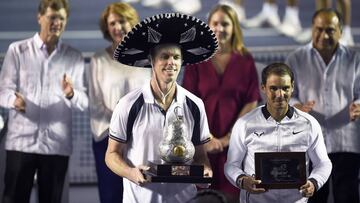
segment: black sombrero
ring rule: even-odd
[[[183,14],[175,13],[168,13],[164,14],[161,14],[150,17],[137,24],[127,35],[121,43],[119,44],[114,53],[114,59],[123,64],[140,67],[152,67],[148,58],[150,49],[159,44],[172,43],[180,45],[183,55],[183,65],[195,64],[208,59],[214,54],[218,46],[217,40],[215,35],[208,25],[195,17]]]

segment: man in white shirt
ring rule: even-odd
[[[123,202],[130,203],[142,202],[147,203],[181,203],[189,200],[196,195],[196,188],[194,184],[186,183],[153,183],[143,176],[143,171],[149,170],[148,161],[162,160],[159,147],[163,138],[164,132],[176,117],[174,113],[179,106],[182,111],[183,121],[187,128],[184,132],[183,136],[187,135],[195,147],[194,162],[204,166],[204,176],[212,177],[212,171],[203,145],[210,140],[209,130],[204,105],[200,99],[180,86],[176,82],[182,64],[192,64],[208,59],[214,54],[217,47],[217,42],[214,34],[205,23],[194,17],[181,14],[170,13],[161,14],[148,18],[136,25],[116,50],[114,56],[120,62],[131,66],[152,67],[152,79],[142,87],[132,91],[120,99],[113,113],[109,130],[109,141],[105,159],[108,166],[113,172],[124,178],[123,182],[124,188]]]
[[[342,29],[343,25],[341,17],[338,13],[330,9],[323,9],[316,12],[313,17],[312,24],[312,42],[290,54],[286,63],[293,68],[296,79],[295,89],[291,103],[300,110],[308,112],[318,120],[322,128],[327,149],[330,158],[334,166],[331,177],[334,190],[333,194],[335,203],[341,203],[346,202],[359,203],[359,184],[358,180],[360,165],[360,54],[344,46],[339,43],[342,33]],[[326,202],[329,194],[329,187],[327,183],[309,202]]]
[[[35,173],[37,174],[37,182],[39,190],[39,203],[61,202],[62,190],[68,165],[69,156],[72,151],[72,139],[71,132],[73,109],[84,110],[88,108],[88,101],[83,83],[84,61],[80,52],[61,42],[60,37],[65,28],[69,12],[68,2],[64,0],[42,0],[39,5],[37,18],[41,30],[31,38],[16,42],[10,45],[4,60],[0,76],[0,106],[9,109],[8,127],[5,144],[6,151],[5,188],[2,203],[12,202],[25,203],[29,201]]]
[[[327,154],[320,126],[318,122],[310,115],[299,110],[293,107],[288,104],[292,94],[294,86],[294,77],[292,71],[286,64],[280,63],[274,63],[266,67],[262,72],[262,83],[261,88],[266,97],[266,105],[258,107],[238,120],[233,128],[231,136],[227,160],[225,167],[225,175],[232,184],[240,189],[240,202],[265,203],[265,202],[290,203],[305,203],[310,196],[326,182],[330,174],[332,166]],[[267,189],[255,187],[262,182],[254,178],[255,170],[255,163],[254,154],[257,152],[292,152],[306,152],[306,166],[310,161],[315,164],[313,169],[310,173],[306,183],[297,189]]]

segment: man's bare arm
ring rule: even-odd
[[[144,177],[143,173],[141,172],[144,170],[148,170],[148,167],[144,166],[140,166],[132,167],[127,164],[123,157],[123,152],[125,148],[126,150],[126,143],[121,143],[110,138],[109,139],[109,140],[105,158],[106,165],[115,173],[118,175],[123,177],[133,182],[138,185],[142,185],[148,182]]]

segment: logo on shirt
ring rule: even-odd
[[[295,135],[299,133],[303,132],[303,130],[299,131],[293,131],[292,134]]]
[[[265,132],[259,132],[255,131],[254,134],[258,137],[262,136],[264,133]]]

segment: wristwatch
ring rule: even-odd
[[[238,176],[236,180],[236,185],[241,189],[245,188],[243,187],[243,183],[244,177],[247,175],[244,174],[242,174]]]

